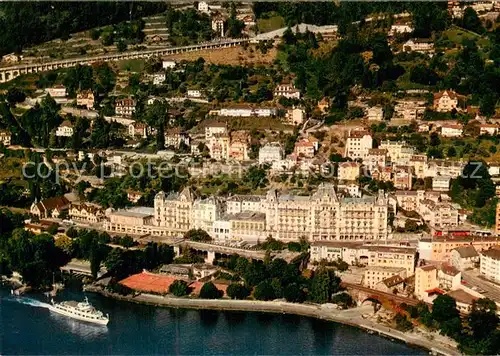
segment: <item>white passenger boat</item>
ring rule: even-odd
[[[102,325],[107,325],[109,321],[109,315],[105,315],[100,311],[96,310],[88,301],[87,296],[84,302],[68,301],[64,301],[60,303],[55,303],[54,300],[51,300],[50,310],[56,313],[60,314],[79,320]]]

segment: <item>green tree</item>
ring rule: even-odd
[[[331,302],[336,304],[340,306],[344,309],[351,308],[349,307],[354,307],[357,303],[353,300],[352,296],[347,293],[343,292],[344,293],[340,293],[333,296]]]
[[[254,294],[255,299],[267,301],[276,299],[275,291],[273,287],[269,281],[262,281],[255,287]]]
[[[464,12],[464,14],[462,18],[462,27],[469,30],[480,34],[484,32],[484,27],[483,29],[482,23],[477,13],[473,8],[469,7],[467,7]]]
[[[206,282],[202,287],[200,291],[199,297],[205,299],[218,299],[222,297],[224,293],[224,292],[216,288],[216,287],[213,282]]]
[[[327,270],[322,267],[315,271],[311,281],[311,286],[309,295],[312,300],[316,303],[322,304],[329,302],[331,297],[330,286],[330,276]]]
[[[445,295],[439,295],[433,302],[432,312],[432,316],[434,320],[435,320],[441,325],[452,319],[457,318],[459,319],[459,313],[457,309],[455,300],[449,296]]]
[[[187,282],[183,280],[175,280],[169,287],[169,293],[170,293],[177,297],[182,297],[187,295],[189,291],[189,288]]]
[[[231,283],[228,287],[226,292],[228,296],[232,299],[244,299],[248,298],[251,292],[249,288],[239,283]]]
[[[489,338],[494,331],[499,327],[500,320],[497,314],[497,307],[494,301],[487,298],[482,298],[474,301],[472,306],[472,310],[468,317],[468,323],[471,329],[472,329],[473,335],[476,340],[483,340]]]
[[[286,285],[283,291],[283,295],[287,302],[296,302],[300,303],[304,301],[305,301],[306,296],[303,290],[304,289],[301,289],[297,283],[291,283],[293,284]]]
[[[207,242],[212,240],[212,239],[209,234],[205,231],[201,229],[191,229],[185,233],[184,238],[192,241],[201,242]]]

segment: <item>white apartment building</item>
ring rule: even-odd
[[[284,157],[284,152],[283,148],[281,144],[277,142],[272,142],[260,147],[259,152],[259,159],[258,157],[259,164],[270,163],[276,162],[282,160]]]
[[[223,201],[216,197],[211,197],[201,200],[196,200],[193,205],[192,210],[192,228],[197,229],[201,229],[205,231],[212,236],[213,232],[213,225],[215,221],[220,219],[220,217],[225,213],[225,207]]]
[[[329,262],[336,261],[340,259],[351,265],[363,265],[371,267],[375,267],[403,269],[406,276],[414,275],[416,259],[416,248],[412,248],[396,245],[375,245],[362,242],[338,241],[320,241],[311,242],[310,252],[311,262],[319,262],[324,259]]]
[[[74,131],[74,127],[72,123],[69,120],[65,120],[61,125],[57,127],[56,132],[56,136],[61,137],[69,137],[73,136]]]
[[[300,99],[301,95],[300,90],[296,89],[293,83],[291,82],[282,82],[275,88],[274,93],[274,97],[283,97],[291,99]]]
[[[480,127],[480,135],[483,135],[488,134],[493,136],[498,134],[499,128],[499,126],[495,124],[481,124]]]
[[[414,30],[412,26],[408,24],[395,24],[393,25],[392,25],[390,30],[388,34],[390,37],[395,35],[398,34],[410,33]]]
[[[492,248],[481,252],[480,263],[480,274],[485,278],[496,283],[500,283],[500,249],[496,248]]]
[[[124,98],[126,99],[117,100],[115,103],[115,111],[117,115],[129,117],[132,116],[135,110],[137,103],[134,99],[128,98]]]
[[[428,161],[424,168],[424,176],[428,177],[447,176],[452,178],[460,176],[462,173],[466,163],[462,161],[452,161],[440,159],[437,159]]]
[[[227,124],[222,122],[211,123],[210,125],[205,127],[205,141],[208,143],[212,137],[216,134],[228,134]]]
[[[403,51],[406,52],[410,52],[412,51],[422,53],[430,53],[434,51],[434,43],[426,40],[418,39],[411,39],[409,40],[403,44]]]
[[[479,263],[480,257],[474,246],[470,245],[468,246],[461,246],[456,248],[452,250],[451,255],[451,264],[456,268],[461,271],[474,268],[476,263]]]
[[[175,68],[176,64],[177,63],[173,60],[163,60],[162,63],[162,68],[165,69],[170,69]]]
[[[67,92],[66,88],[62,85],[58,85],[50,88],[46,88],[45,90],[47,94],[54,98],[63,98],[67,96]]]
[[[348,135],[346,142],[345,149],[345,156],[354,159],[363,159],[367,156],[369,151],[373,146],[373,139],[370,133],[366,131],[362,130],[351,130]]]
[[[201,90],[195,89],[188,89],[186,94],[188,98],[200,98],[202,97],[202,93]]]
[[[455,124],[445,124],[441,126],[441,136],[444,137],[460,137],[463,133],[463,125],[457,123]]]
[[[389,161],[388,153],[387,149],[383,149],[377,148],[375,149],[373,148],[368,150],[368,154],[363,161],[364,166],[371,172],[380,167],[386,167],[390,160]]]
[[[451,178],[448,176],[436,176],[432,178],[432,189],[435,191],[441,191],[445,192],[449,191]]]
[[[253,107],[247,104],[238,104],[219,109],[218,112],[219,116],[230,117],[269,117],[277,115],[277,109],[270,107]]]
[[[233,195],[226,198],[226,210],[228,214],[238,214],[244,212],[263,212],[262,205],[262,201],[266,196],[254,195]]]
[[[379,149],[383,149],[387,150],[389,156],[391,161],[397,164],[407,164],[415,153],[414,148],[410,146],[404,141],[391,141],[388,140],[380,142]]]

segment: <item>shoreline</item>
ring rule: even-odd
[[[125,296],[105,291],[98,287],[88,286],[83,291],[99,294],[106,297],[122,301],[161,307],[196,309],[204,309],[224,311],[261,312],[280,314],[290,314],[330,321],[360,329],[371,334],[375,333],[395,341],[403,342],[411,346],[422,348],[433,354],[452,356],[461,354],[456,348],[433,339],[428,339],[423,333],[404,333],[393,328],[379,324],[371,320],[362,318],[355,309],[350,309],[341,311],[332,307],[327,304],[323,305],[303,304],[283,302],[222,299],[195,299],[164,296],[142,293],[136,296]]]

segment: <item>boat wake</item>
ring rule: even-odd
[[[50,304],[39,301],[38,300],[26,297],[6,297],[8,298],[3,298],[4,301],[18,302],[18,303],[31,306],[49,309],[50,308]]]

